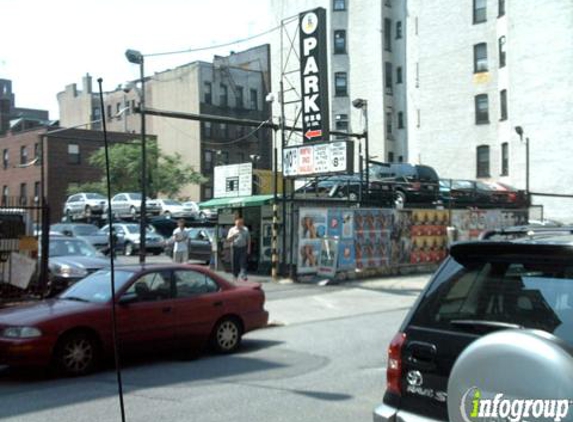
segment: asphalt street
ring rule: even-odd
[[[127,420],[132,421],[275,421],[370,421],[372,409],[380,402],[384,389],[387,346],[428,277],[419,276],[374,280],[337,286],[264,283],[267,305],[274,326],[248,334],[244,337],[243,348],[236,354],[224,356],[206,355],[193,359],[178,354],[139,358],[128,361],[123,371]],[[4,421],[50,421],[67,422],[120,420],[115,374],[111,368],[83,378],[58,378],[35,371],[17,371],[0,367],[0,419]]]

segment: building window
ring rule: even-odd
[[[70,143],[69,145],[68,143],[68,163],[71,164],[80,164],[80,152],[79,145]]]
[[[507,120],[508,116],[507,101],[507,89],[506,91],[505,89],[500,91],[500,120]]]
[[[473,0],[473,23],[476,24],[484,22],[487,20],[487,15],[486,10],[487,0]]]
[[[399,65],[396,69],[396,84],[401,84],[402,82],[402,67],[400,66]]]
[[[508,176],[509,174],[509,156],[508,143],[506,142],[507,143],[502,143],[501,147],[501,175],[504,176]]]
[[[212,104],[212,84],[209,82],[204,82],[204,103],[207,104]]]
[[[403,129],[404,127],[404,113],[400,111],[397,115],[398,121],[398,126],[397,124],[398,129]]]
[[[392,113],[390,112],[386,112],[386,137],[391,139],[393,130],[392,123]]]
[[[420,84],[419,69],[419,64],[420,63],[416,62],[415,69],[415,84],[416,88],[419,88]]]
[[[393,163],[394,161],[394,153],[392,152],[388,152],[388,161],[389,163]]]
[[[23,206],[27,205],[27,187],[26,183],[21,183],[20,186],[20,197],[19,199],[20,205],[24,205]]]
[[[392,73],[393,71],[391,62],[385,62],[385,93],[391,95],[392,93],[393,77]]]
[[[40,165],[40,157],[41,153],[40,149],[40,145],[39,143],[35,143],[34,146],[34,159],[35,165]]]
[[[475,45],[474,46],[474,72],[476,73],[483,72],[488,70],[487,53],[487,43],[480,43]]]
[[[113,116],[112,115],[112,107],[109,103],[106,108],[107,110],[107,120],[111,120]]]
[[[236,86],[236,108],[242,109],[244,106],[244,90],[242,86]]]
[[[121,110],[121,103],[118,102],[116,105],[116,116],[119,118],[121,118],[120,114],[119,114]]]
[[[339,120],[337,119],[335,126],[336,130],[340,132],[348,132],[349,124],[348,120]],[[346,139],[346,136],[342,135],[336,135],[336,139]]]
[[[505,0],[498,0],[498,17],[501,17],[505,15]]]
[[[337,30],[335,31],[334,32],[334,54],[345,54],[346,52],[346,31],[344,30]]]
[[[255,89],[250,89],[250,108],[253,110],[258,110],[258,91]]]
[[[202,122],[203,137],[206,138],[212,138],[212,123],[210,122]]]
[[[346,10],[346,1],[344,0],[333,0],[333,10],[336,11],[342,11]]]
[[[220,157],[220,164],[224,164],[225,165],[229,164],[229,152],[227,151],[219,151],[218,153]]]
[[[488,145],[477,146],[477,172],[476,174],[478,178],[484,178],[490,176],[490,149]]]
[[[208,171],[212,170],[213,166],[213,152],[210,150],[204,150],[204,171]]]
[[[37,204],[40,202],[40,194],[41,196],[40,190],[40,186],[41,186],[39,181],[36,181],[34,184],[34,203]]]
[[[336,72],[335,75],[335,95],[338,96],[346,96],[348,95],[347,88],[347,73],[345,72]]]
[[[4,149],[3,152],[3,168],[6,169],[8,168],[9,164],[9,151],[8,149]]]
[[[2,205],[8,205],[9,190],[8,186],[4,185],[3,187],[2,194]]]
[[[20,164],[23,165],[27,164],[28,162],[28,156],[27,147],[25,146],[21,146],[20,151]]]
[[[476,124],[484,124],[489,123],[489,115],[488,98],[488,94],[481,94],[476,96],[475,97],[475,104]]]
[[[396,24],[396,31],[395,29],[396,35],[396,39],[401,39],[402,37],[402,21],[397,21]]]
[[[398,158],[398,162],[401,163],[404,161],[403,158],[403,157],[401,154]]]
[[[219,105],[222,107],[227,107],[228,105],[228,89],[227,85],[223,84],[220,84],[220,94]]]
[[[384,49],[387,51],[391,51],[391,29],[392,23],[390,19],[386,18],[384,20]]]
[[[499,67],[501,68],[505,67],[506,63],[506,52],[505,50],[506,38],[505,36],[501,36],[498,40],[499,60]]]
[[[229,135],[228,125],[225,123],[221,123],[220,126],[220,137],[224,138],[225,140],[228,139]]]

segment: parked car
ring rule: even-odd
[[[211,208],[202,208],[200,205],[200,210],[198,216],[199,221],[205,222],[218,220],[217,219],[218,217],[218,213],[217,209]]]
[[[112,215],[114,219],[128,218],[133,219],[137,218],[141,212],[141,201],[142,197],[140,193],[120,193],[111,198],[111,205]],[[146,215],[155,216],[161,214],[161,207],[158,201],[147,198],[146,203]],[[107,214],[107,207],[104,212]]]
[[[179,201],[171,199],[157,199],[156,201],[158,202],[161,208],[161,214],[167,217],[178,218],[197,218],[198,214],[193,206],[188,203],[182,203]]]
[[[370,188],[368,189],[364,178],[362,182],[359,174],[352,175],[339,175],[317,178],[300,187],[296,192],[298,197],[307,198],[320,198],[343,199],[351,201],[359,201],[361,194],[364,201],[379,205],[386,205],[392,203],[393,195],[391,184],[377,180],[372,180],[369,182]],[[360,187],[362,183],[362,192]]]
[[[466,180],[440,179],[440,199],[444,205],[455,207],[472,207],[483,208],[502,207],[507,206],[506,198],[506,194],[498,191],[489,185],[480,181]]]
[[[454,244],[450,250],[450,256],[431,279],[388,347],[387,384],[382,404],[374,411],[374,422],[402,421],[452,421],[447,409],[447,391],[450,374],[457,359],[472,342],[494,331],[517,328],[541,330],[557,337],[569,347],[573,346],[573,238],[569,228],[549,235],[529,230],[521,231],[521,237],[515,237],[515,233],[496,241],[490,239]],[[551,378],[540,379],[549,390],[552,384]],[[506,385],[511,385],[512,380],[506,378]],[[500,370],[499,377],[506,375]]]
[[[59,223],[50,226],[51,232],[56,232],[66,236],[71,236],[85,240],[99,251],[105,254],[109,253],[109,237],[102,233],[98,227],[92,224],[80,223]]]
[[[116,233],[117,239],[116,250],[121,252],[128,257],[140,251],[140,225],[136,223],[113,223],[113,227]],[[156,232],[153,226],[148,225],[146,232],[146,252],[150,252],[155,255],[159,255],[164,251],[165,243],[164,238]],[[101,229],[101,233],[109,236],[110,225],[106,225]]]
[[[391,163],[371,162],[369,169],[370,180],[390,183],[394,194],[394,201],[397,206],[402,207],[409,203],[426,204],[434,204],[439,198],[439,178],[437,173],[432,167],[424,165],[416,165],[405,163]]]
[[[193,216],[197,219],[199,219],[200,210],[199,205],[197,202],[193,201],[185,201],[181,204],[187,209],[189,209],[193,212]]]
[[[105,258],[103,254],[99,252],[85,240],[79,238],[64,236],[50,236],[49,241],[49,254],[48,265],[49,269],[48,284],[49,294],[54,295],[64,290],[68,287],[92,273],[100,269],[108,267],[110,263],[109,259]]]
[[[65,203],[63,211],[64,215],[68,221],[81,218],[89,218],[95,216],[101,216],[108,202],[106,197],[98,193],[78,193],[68,197]]]
[[[215,231],[215,227],[193,227],[188,229],[189,234],[188,251],[188,260],[196,260],[204,262],[205,264],[209,264],[211,260],[212,250],[212,243],[214,239]],[[165,249],[165,254],[170,257],[173,256],[173,244],[167,241]]]
[[[526,191],[518,189],[507,184],[500,182],[484,182],[489,186],[495,190],[498,193],[502,203],[502,206],[510,208],[524,208],[529,206],[530,202]]]
[[[259,284],[246,282],[235,285],[203,267],[186,265],[135,265],[116,267],[115,274],[118,329],[121,353],[156,351],[161,348],[180,348],[200,350],[208,344],[217,352],[228,353],[238,350],[244,333],[267,326],[268,314],[264,309],[265,295]],[[113,353],[112,335],[110,330],[112,301],[110,289],[111,270],[107,269],[96,272],[73,286],[56,298],[29,305],[0,310],[0,365],[56,365],[64,372],[71,375],[82,375],[95,370],[103,358]]]

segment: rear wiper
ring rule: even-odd
[[[518,324],[497,321],[479,320],[461,319],[459,320],[454,320],[450,321],[450,325],[458,328],[467,329],[478,332],[483,333],[487,333],[507,329],[520,329],[525,328]]]

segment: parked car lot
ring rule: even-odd
[[[136,193],[120,193],[111,198],[111,205],[112,215],[114,219],[128,218],[133,219],[137,218],[141,212],[141,203],[142,197],[140,193],[134,192]],[[146,215],[155,216],[161,214],[161,207],[157,200],[153,200],[147,197],[146,202]],[[107,214],[107,206],[103,213],[105,218]]]
[[[109,259],[106,258],[85,240],[80,238],[64,236],[50,236],[49,243],[49,258],[48,262],[49,270],[49,294],[53,295],[58,293],[90,274],[102,268],[108,267],[110,264]]]
[[[239,285],[232,284],[209,270],[199,266],[179,265],[119,266],[115,272],[118,329],[122,354],[166,348],[179,348],[201,350],[208,345],[219,353],[231,353],[239,348],[243,334],[267,325],[268,315],[264,308],[265,296],[260,284],[243,282]],[[0,310],[0,364],[18,366],[55,364],[65,373],[72,375],[83,375],[96,369],[101,360],[112,353],[111,314],[110,269],[96,272],[73,286],[56,298],[32,305]]]
[[[112,223],[117,237],[116,250],[119,251],[128,256],[132,255],[138,252],[140,247],[140,225],[136,223]],[[146,251],[158,255],[164,251],[165,243],[165,239],[154,230],[153,226],[149,225],[146,232]],[[109,236],[110,225],[106,225],[101,229],[101,233]]]
[[[455,360],[471,343],[485,335],[502,329],[525,328],[541,330],[556,337],[570,348],[573,344],[573,238],[569,229],[535,233],[529,230],[502,235],[497,241],[487,240],[455,244],[451,247],[450,256],[432,278],[395,336],[388,349],[387,386],[382,404],[375,410],[374,420],[378,422],[414,420],[418,421],[451,420],[447,407],[448,382]],[[539,351],[529,349],[533,355]],[[551,387],[548,379],[547,390]]]
[[[92,224],[78,223],[59,223],[50,226],[50,230],[66,236],[71,236],[82,239],[86,241],[99,251],[105,254],[109,253],[109,237],[104,233],[102,233],[98,227]]]
[[[68,197],[64,205],[63,213],[68,221],[81,218],[89,218],[95,216],[101,216],[101,215],[106,207],[108,202],[106,197],[97,193],[78,193]]]

